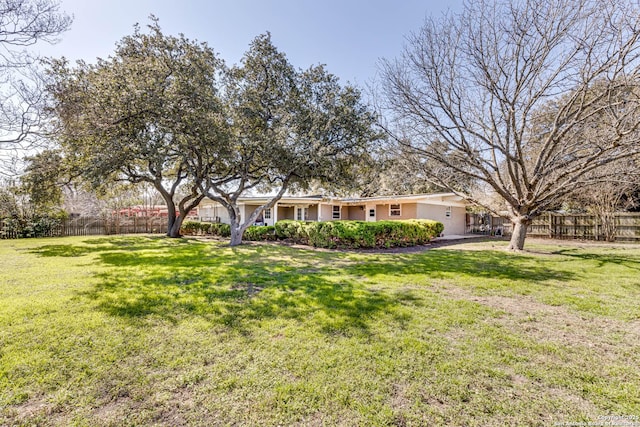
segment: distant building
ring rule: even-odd
[[[112,214],[127,217],[162,217],[166,218],[168,215],[168,209],[166,205],[154,205],[150,206],[140,205],[136,205],[112,211]],[[196,219],[199,217],[198,212],[198,208],[196,207],[187,214],[186,218],[191,218]],[[179,216],[178,210],[175,214]]]

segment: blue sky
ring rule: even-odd
[[[132,32],[134,23],[146,24],[151,13],[158,17],[164,32],[172,34],[183,33],[189,38],[205,41],[229,64],[238,63],[253,37],[270,30],[275,45],[288,56],[294,66],[302,68],[317,64],[326,64],[329,71],[339,76],[341,80],[363,85],[374,77],[378,58],[392,58],[400,54],[405,35],[420,28],[426,15],[438,15],[449,7],[457,9],[462,1],[374,0],[315,0],[183,0],[179,2],[167,0],[62,0],[63,10],[75,16],[71,30],[63,35],[59,44],[52,46],[39,45],[39,52],[48,56],[65,56],[71,60],[82,59],[92,63],[98,57],[106,57],[113,52],[115,44],[119,39]]]

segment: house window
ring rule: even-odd
[[[296,210],[296,219],[301,221],[305,221],[307,219],[308,215],[308,208],[306,208],[298,207]]]
[[[333,205],[335,206],[332,206],[332,219],[341,219],[341,207],[337,205]]]
[[[374,217],[376,216],[376,212],[375,209],[369,209],[369,217]]]
[[[389,215],[390,217],[401,216],[401,205],[399,204],[390,204],[390,208]]]
[[[264,219],[271,219],[271,209],[269,208],[270,209],[265,209],[264,212]]]
[[[445,218],[451,218],[452,216],[452,210],[451,206],[450,206],[446,208],[445,214]]]

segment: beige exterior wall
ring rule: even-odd
[[[347,206],[346,208],[347,214],[347,218],[342,218],[344,219],[355,220],[364,221],[366,218],[366,213],[364,209],[364,206]]]
[[[332,220],[332,205],[322,204],[320,206],[321,220],[324,221],[328,221]]]
[[[242,218],[242,222],[244,222],[253,212],[259,205],[245,205],[244,211],[244,215]],[[258,221],[261,217],[262,218],[263,213],[261,213],[259,217],[257,219]]]
[[[418,218],[417,215],[417,203],[400,203],[401,211],[401,216],[396,216],[390,217],[390,204],[376,204],[376,221],[385,220],[397,220],[414,219]]]
[[[294,218],[295,213],[293,208],[289,207],[278,207],[278,215],[277,219],[279,220],[283,220],[287,219],[289,220],[293,220]]]
[[[332,221],[338,219],[333,219],[333,210],[332,210],[334,205],[325,205],[321,205],[322,213],[321,217],[323,221]],[[349,219],[348,215],[349,215],[349,206],[341,206],[341,220]]]
[[[437,221],[442,222],[444,226],[444,235],[460,235],[465,233],[466,225],[466,209],[462,207],[451,207],[451,218],[446,217],[447,206],[424,204],[418,204],[418,214],[417,218],[422,219],[431,219]]]
[[[199,207],[199,217],[207,221],[215,221],[217,217],[221,223],[230,223],[228,212],[223,206],[214,202],[206,204],[201,204]]]
[[[318,206],[316,205],[312,205],[308,207],[307,220],[312,221],[317,221],[318,215]]]

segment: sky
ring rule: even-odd
[[[338,76],[341,81],[363,86],[374,78],[380,58],[392,59],[400,54],[405,38],[410,32],[418,30],[428,15],[438,16],[448,8],[458,8],[462,0],[443,1],[423,0],[186,0],[179,1],[159,0],[61,0],[62,9],[74,17],[71,30],[63,34],[60,42],[54,46],[40,45],[37,49],[42,55],[56,57],[64,56],[73,61],[81,59],[91,63],[98,57],[107,58],[114,50],[116,42],[124,36],[132,33],[134,24],[146,25],[150,14],[157,16],[164,34],[183,34],[188,38],[206,42],[229,64],[237,64],[253,38],[267,31],[271,32],[273,42],[280,51],[284,52],[295,67],[306,68],[312,65],[325,64],[328,71]]]

